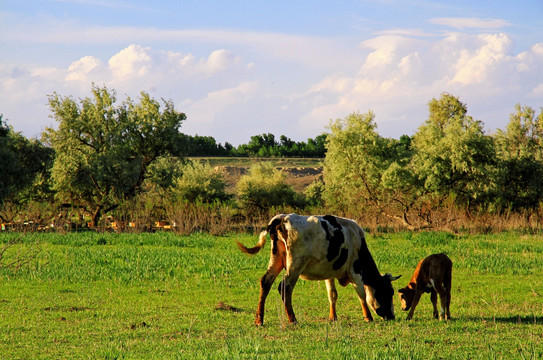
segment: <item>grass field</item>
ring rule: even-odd
[[[256,236],[240,235],[221,237],[197,234],[185,237],[166,232],[129,234],[83,232],[64,234],[28,234],[23,237],[24,243],[8,249],[4,254],[3,264],[36,242],[42,250],[36,259],[18,269],[0,267],[0,359],[11,359],[283,359],[542,359],[543,352],[543,236],[511,233],[497,235],[459,236],[443,233],[409,233],[368,235],[368,244],[380,270],[404,275],[395,284],[395,290],[406,285],[418,260],[431,253],[446,252],[454,262],[451,321],[443,322],[433,319],[429,295],[423,297],[412,321],[407,322],[395,295],[396,321],[365,323],[356,295],[351,286],[339,289],[338,322],[327,322],[328,304],[324,282],[299,281],[294,291],[293,302],[299,325],[289,326],[277,293],[274,289],[268,298],[265,326],[257,329],[253,324],[259,289],[259,280],[265,270],[269,255],[269,240],[264,252],[251,256],[240,253],[235,244],[236,239],[250,246],[256,242]],[[12,238],[15,234],[1,233],[0,245]]]

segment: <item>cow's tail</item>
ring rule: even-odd
[[[265,230],[260,233],[259,240],[255,246],[251,248],[248,248],[238,241],[237,240],[237,244],[242,252],[250,254],[255,254],[259,252],[264,246],[266,241],[266,236],[268,232],[269,231]]]

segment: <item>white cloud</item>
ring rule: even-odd
[[[500,29],[511,25],[508,21],[501,19],[482,18],[468,17],[443,17],[437,18],[430,19],[430,23],[452,27],[458,29],[476,28],[477,29]]]
[[[491,128],[504,127],[509,113],[514,110],[514,104],[529,98],[543,100],[543,85],[541,81],[543,70],[543,46],[539,44],[516,56],[512,54],[513,40],[505,33],[471,35],[455,33],[437,39],[415,39],[404,36],[378,36],[363,43],[363,47],[370,50],[369,54],[361,60],[360,72],[326,77],[311,88],[308,97],[323,101],[305,114],[300,121],[305,126],[326,126],[331,118],[343,117],[350,112],[374,110],[379,128],[388,136],[398,136],[404,133],[413,133],[427,116],[427,102],[434,97],[439,97],[442,92],[450,92],[468,104],[469,109],[480,109],[487,114],[502,114],[500,119],[493,118],[481,119]]]
[[[77,98],[89,96],[91,83],[95,83],[100,86],[105,85],[117,91],[121,100],[125,94],[132,97],[138,96],[140,91],[146,91],[157,98],[171,99],[180,105],[197,104],[207,98],[206,106],[212,109],[227,98],[234,103],[238,97],[248,96],[252,88],[245,79],[251,65],[231,52],[221,49],[211,51],[207,57],[197,58],[190,54],[168,51],[156,51],[151,48],[133,44],[119,51],[104,62],[93,56],[85,56],[73,62],[66,68],[0,65],[0,97],[2,101],[0,112],[6,114],[6,118],[16,120],[15,129],[23,132],[29,136],[39,136],[46,126],[55,126],[47,118],[47,96],[56,92],[62,95]],[[11,114],[22,114],[22,118],[13,119]]]
[[[456,73],[452,81],[466,85],[474,83],[480,83],[490,80],[491,74],[495,74],[499,70],[506,71],[508,70],[503,68],[508,66],[512,59],[508,54],[512,45],[511,39],[505,34],[485,34],[477,36],[475,47],[462,49],[461,54],[454,65]]]
[[[100,60],[92,56],[86,56],[72,63],[69,67],[65,79],[68,81],[76,81],[80,82],[89,83],[89,79],[92,74],[95,70],[99,69],[103,66]]]
[[[112,57],[111,58],[108,63],[115,77],[121,79],[129,77],[142,77],[147,76],[153,65],[152,58],[150,54],[151,49],[142,47],[137,45],[131,45]]]
[[[197,56],[190,52],[166,51],[154,46],[142,46],[145,39],[101,57],[89,52],[64,67],[48,67],[0,64],[0,92],[1,110],[8,119],[16,120],[15,129],[31,136],[37,135],[52,122],[47,120],[47,94],[71,95],[76,98],[89,96],[91,82],[115,89],[121,99],[125,94],[134,97],[141,91],[148,91],[153,97],[171,99],[188,117],[182,128],[187,133],[213,136],[220,142],[228,141],[237,144],[248,141],[251,135],[266,132],[286,135],[297,140],[304,140],[325,131],[330,119],[340,118],[354,111],[374,110],[380,134],[398,137],[403,133],[412,134],[427,116],[427,101],[448,91],[467,104],[471,115],[494,127],[503,128],[515,104],[532,101],[539,106],[543,103],[543,43],[536,44],[517,54],[513,54],[514,44],[511,36],[505,33],[465,34],[458,32],[437,35],[408,30],[396,29],[387,33],[383,32],[348,49],[330,45],[331,40],[283,35],[204,31],[136,33],[151,38],[162,34],[166,42],[177,36],[194,36],[191,41],[207,41],[214,46],[213,37],[218,37],[222,42]],[[118,29],[119,36],[127,29]],[[9,114],[17,114],[18,120]]]

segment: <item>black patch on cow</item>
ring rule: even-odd
[[[348,257],[348,249],[346,248],[342,248],[344,249],[341,249],[340,255],[333,265],[333,269],[336,270],[340,269],[345,263]]]
[[[379,283],[381,276],[378,270],[374,260],[370,253],[364,238],[361,238],[361,246],[358,252],[358,257],[353,263],[353,272],[360,274],[365,285],[374,286]]]
[[[278,218],[272,221],[268,226],[266,230],[270,235],[270,237],[272,241],[272,255],[276,255],[278,250],[277,243],[278,238],[277,234],[278,228],[282,223],[282,219]]]
[[[340,225],[335,217],[330,215],[325,215],[321,221],[321,225],[325,231],[328,242],[327,256],[327,260],[331,261],[337,257],[340,253],[341,246],[344,242],[344,236],[341,225]],[[328,224],[330,224],[333,229],[331,233]]]
[[[341,228],[341,226],[338,222],[335,216],[330,215],[327,215],[323,216],[323,219],[327,221],[335,228]]]

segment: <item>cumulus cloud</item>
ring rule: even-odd
[[[516,54],[513,38],[505,32],[485,31],[476,34],[457,32],[431,34],[415,30],[396,29],[379,33],[345,51],[330,51],[341,47],[319,46],[330,42],[307,41],[314,38],[250,34],[239,35],[250,43],[251,51],[229,50],[225,44],[234,44],[232,33],[223,36],[229,41],[197,55],[190,52],[166,51],[136,43],[116,50],[110,56],[100,57],[90,54],[77,59],[64,68],[0,64],[0,97],[3,101],[1,110],[10,118],[10,113],[24,114],[24,119],[17,119],[16,129],[32,136],[37,135],[49,124],[46,94],[57,93],[77,97],[89,96],[91,82],[115,89],[121,99],[125,94],[136,98],[140,91],[146,91],[156,98],[172,99],[179,110],[189,116],[182,129],[187,133],[213,136],[220,142],[243,143],[256,133],[273,132],[301,141],[325,131],[330,119],[340,118],[354,111],[374,110],[380,134],[396,137],[414,133],[427,117],[427,102],[443,92],[450,92],[467,104],[471,115],[491,126],[503,128],[516,103],[539,107],[543,101],[543,43],[536,44]],[[204,31],[196,31],[197,36],[209,42],[212,36]]]
[[[309,127],[325,127],[330,119],[342,117],[353,111],[375,111],[377,124],[388,136],[398,136],[404,133],[413,133],[427,116],[427,102],[434,97],[439,97],[442,92],[450,92],[468,104],[477,104],[476,108],[487,114],[501,112],[503,119],[480,119],[496,126],[503,127],[509,113],[513,111],[515,103],[527,98],[534,99],[543,95],[543,48],[540,43],[517,55],[512,54],[513,40],[505,33],[475,35],[452,33],[435,40],[398,35],[381,35],[362,43],[362,47],[369,50],[368,54],[360,59],[361,66],[357,73],[328,76],[312,86],[307,96],[324,102],[313,108],[301,118],[300,123]],[[490,103],[496,109],[482,109]]]
[[[66,68],[0,65],[0,96],[3,100],[2,109],[8,119],[11,113],[24,113],[26,117],[17,119],[16,130],[21,131],[30,136],[39,136],[46,126],[52,126],[51,121],[47,120],[47,96],[55,92],[77,98],[89,96],[91,83],[107,86],[116,90],[122,98],[124,94],[134,97],[138,96],[140,91],[145,91],[158,98],[172,99],[178,104],[190,104],[207,97],[218,99],[228,93],[225,89],[234,88],[245,81],[246,75],[252,65],[230,51],[219,49],[210,52],[207,57],[197,58],[190,53],[184,54],[179,52],[155,50],[149,47],[132,44],[113,55],[105,62],[94,56],[86,56],[74,61]],[[249,91],[247,85],[239,85],[238,92],[243,95]]]
[[[68,81],[74,81],[88,83],[93,74],[97,70],[102,67],[102,62],[98,59],[92,56],[86,56],[74,62],[69,66],[65,79]]]

